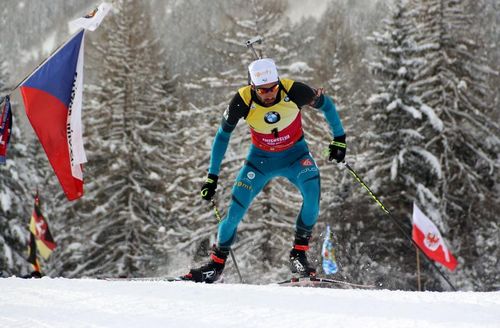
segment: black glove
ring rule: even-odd
[[[217,188],[217,186],[218,176],[213,174],[208,174],[207,178],[201,189],[201,197],[205,200],[210,201],[213,197]]]
[[[344,135],[336,137],[335,136],[329,146],[329,160],[331,161],[334,159],[339,163],[343,161],[346,155],[346,136],[344,133]]]

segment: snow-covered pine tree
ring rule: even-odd
[[[471,11],[474,18],[474,34],[482,36],[477,40],[481,44],[480,51],[488,59],[488,66],[496,70],[488,75],[489,86],[493,92],[492,111],[490,117],[493,122],[498,122],[500,118],[500,78],[500,71],[498,67],[500,60],[500,45],[498,41],[500,38],[500,2],[493,0],[483,0],[475,3],[472,1],[471,5],[477,5],[476,9]],[[494,271],[498,272],[500,268],[498,263],[496,267],[488,267],[488,263],[494,263],[494,259],[500,257],[500,250],[495,245],[500,245],[500,235],[496,232],[500,230],[500,223],[498,219],[484,222],[478,227],[479,235],[484,237],[477,238],[478,254],[488,254],[489,260],[480,271],[488,271],[488,289],[493,290],[498,290],[498,279],[495,280],[495,276]],[[494,187],[492,199],[500,199],[500,170],[497,169],[492,180],[497,181]],[[489,210],[490,213],[498,213],[498,207],[499,203],[498,200],[495,204],[497,209]]]
[[[311,46],[315,50],[313,64],[316,72],[315,77],[316,84],[325,88],[326,93],[333,98],[347,134],[347,154],[346,161],[356,168],[359,161],[363,161],[363,157],[358,156],[361,142],[359,135],[369,123],[360,119],[364,105],[363,101],[373,88],[367,76],[369,70],[362,62],[369,48],[365,39],[365,32],[373,30],[377,16],[384,7],[384,3],[370,4],[370,10],[366,9],[366,4],[359,1],[331,1],[318,23],[314,33],[316,37]],[[338,263],[342,267],[338,274],[351,281],[362,281],[365,270],[359,270],[360,255],[359,248],[369,237],[362,231],[363,219],[366,212],[358,210],[370,201],[364,191],[353,179],[341,165],[337,167],[334,163],[328,162],[325,156],[318,156],[326,150],[331,138],[331,133],[326,124],[322,113],[315,111],[308,111],[305,120],[306,135],[310,143],[312,152],[317,154],[317,161],[321,168],[322,194],[319,227],[323,233],[326,222],[333,227]]]
[[[424,64],[420,50],[416,45],[415,11],[409,10],[407,1],[395,1],[390,17],[384,20],[385,25],[382,32],[375,32],[371,38],[377,50],[377,56],[370,64],[377,90],[368,100],[369,107],[364,114],[365,119],[373,122],[362,136],[366,139],[367,149],[360,170],[365,172],[366,178],[374,192],[379,194],[396,218],[407,218],[412,202],[416,201],[424,207],[428,213],[436,212],[439,196],[436,192],[437,181],[443,176],[437,157],[427,149],[426,145],[430,138],[426,133],[426,128],[432,129],[438,134],[442,129],[443,123],[437,118],[432,109],[420,100],[411,88],[412,83]],[[377,247],[372,247],[368,255],[373,262],[370,269],[372,275],[385,275],[389,267],[393,267],[395,271],[388,274],[391,278],[386,281],[387,285],[399,288],[407,288],[413,284],[408,281],[414,269],[411,265],[414,261],[410,245],[401,235],[396,226],[387,217],[368,215],[363,220],[365,229],[378,232]],[[374,209],[374,213],[381,213],[378,209]],[[402,225],[407,226],[407,222],[401,221]]]
[[[7,152],[7,158],[5,166],[0,164],[0,274],[5,275],[21,275],[27,273],[29,265],[26,261],[27,255],[27,240],[28,232],[27,227],[29,222],[30,212],[30,195],[28,183],[30,179],[29,174],[29,158],[26,157],[26,144],[21,129],[17,126],[16,115],[19,109],[16,105],[15,101],[11,99],[11,103],[13,114],[13,125],[10,142]],[[0,96],[3,98],[10,91],[9,86],[10,75],[8,62],[4,56],[4,53],[0,53]],[[0,105],[0,113],[2,112],[4,104],[3,101]]]
[[[473,34],[480,36],[474,40],[478,43],[478,51],[488,60],[488,66],[496,70],[487,75],[490,87],[493,91],[494,97],[492,108],[500,108],[500,72],[497,65],[500,61],[500,46],[498,42],[500,38],[500,2],[495,0],[479,0],[469,2],[468,12],[471,14],[474,30]],[[497,122],[500,118],[500,111],[496,110],[493,114],[493,120]]]
[[[178,90],[179,102],[174,111],[169,112],[171,130],[166,138],[175,156],[175,162],[169,167],[176,175],[166,189],[172,203],[168,216],[168,221],[172,226],[166,230],[164,237],[168,242],[173,256],[169,258],[177,262],[169,264],[167,271],[169,275],[185,274],[188,267],[193,265],[193,259],[207,261],[207,250],[214,241],[217,229],[217,222],[207,203],[199,197],[200,187],[206,176],[212,140],[220,121],[222,112],[227,105],[226,100],[229,87],[224,90],[224,85],[211,76],[226,68],[215,65],[216,57],[202,55],[213,40],[211,33],[220,25],[220,21],[215,19],[222,10],[219,3],[207,3],[188,0],[181,3],[166,5],[167,19],[156,17],[156,25],[171,32],[167,35],[162,35],[163,41],[173,55],[169,59],[169,67],[179,70],[178,82],[181,86]],[[219,194],[223,187],[219,186]],[[191,24],[194,20],[198,24]]]
[[[162,58],[150,27],[148,5],[130,0],[115,1],[113,14],[104,21],[100,29],[99,40],[89,47],[94,59],[92,70],[95,74],[93,82],[86,90],[87,105],[84,111],[84,124],[86,128],[86,147],[89,161],[85,171],[86,176],[85,195],[68,214],[66,235],[61,236],[58,273],[65,276],[104,275],[122,275],[129,276],[153,274],[167,258],[162,237],[164,229],[168,229],[166,188],[175,175],[171,170],[177,155],[170,145],[172,141],[165,137],[174,127],[169,125],[167,109],[171,103],[164,87],[165,76],[161,62]]]
[[[5,273],[17,275],[24,274],[30,269],[29,265],[26,261],[27,257],[27,238],[29,235],[28,228],[32,207],[32,194],[28,184],[29,178],[29,161],[25,156],[26,146],[21,140],[21,130],[15,125],[12,130],[11,139],[11,144],[8,151],[8,157],[6,165],[0,165],[0,270]]]
[[[333,99],[347,135],[348,153],[348,159],[353,157],[353,149],[355,134],[353,127],[349,123],[349,114],[354,110],[350,100],[352,95],[348,93],[351,80],[345,78],[346,72],[357,62],[356,57],[361,59],[362,52],[358,47],[350,29],[348,9],[345,3],[335,1],[329,3],[325,12],[320,19],[314,32],[316,37],[311,46],[315,51],[312,56],[315,73],[315,82],[325,89],[325,93]],[[331,224],[336,242],[342,237],[343,223],[345,215],[343,206],[348,197],[354,190],[349,176],[334,164],[328,161],[326,152],[332,136],[324,117],[320,111],[312,110],[304,114],[304,125],[306,137],[310,144],[311,153],[316,154],[316,160],[321,170],[321,180],[322,192],[319,222],[317,230],[319,237],[323,238],[326,224]],[[339,261],[343,255],[344,246],[337,242],[336,253]],[[347,259],[343,259],[342,264],[345,268],[341,272],[345,276],[347,272]],[[317,238],[316,251],[320,254],[321,244],[321,239]],[[353,231],[348,231],[350,236]]]
[[[421,71],[413,88],[415,93],[434,110],[436,117],[435,122],[442,122],[442,129],[427,140],[426,147],[438,160],[441,177],[436,195],[439,202],[438,211],[429,213],[450,241],[463,266],[455,275],[461,276],[463,286],[481,289],[488,289],[494,287],[495,273],[495,263],[498,256],[498,250],[489,256],[491,241],[498,241],[498,233],[493,232],[498,228],[498,190],[495,191],[499,165],[498,157],[500,144],[500,126],[493,120],[495,113],[493,93],[487,81],[493,71],[488,66],[480,48],[481,40],[469,11],[470,1],[432,0],[421,0],[419,4],[419,29],[421,36],[418,41],[419,47],[426,48],[425,58],[427,62],[425,69]]]

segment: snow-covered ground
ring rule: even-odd
[[[17,278],[0,279],[0,327],[115,327],[119,328],[128,327],[209,327],[213,328],[232,327],[310,327],[319,328],[326,327],[341,328],[373,327],[388,328],[423,327],[427,328],[440,327],[460,328],[465,327],[500,328],[500,292],[481,293],[469,292],[410,292],[379,290],[356,290],[313,288],[283,287],[275,285],[248,285],[226,284],[209,285],[184,282],[102,281],[104,280],[49,278],[25,280]]]

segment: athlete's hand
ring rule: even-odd
[[[344,135],[336,137],[335,136],[329,146],[329,160],[331,161],[334,159],[339,163],[343,161],[345,157],[346,153],[346,136],[344,133]]]
[[[212,199],[215,194],[217,187],[218,176],[213,174],[208,174],[207,178],[202,186],[201,191],[201,196],[204,200],[208,201],[212,200]]]

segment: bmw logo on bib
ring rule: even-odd
[[[271,112],[266,113],[264,119],[266,123],[271,124],[277,123],[280,119],[280,117],[279,113],[273,111]]]

